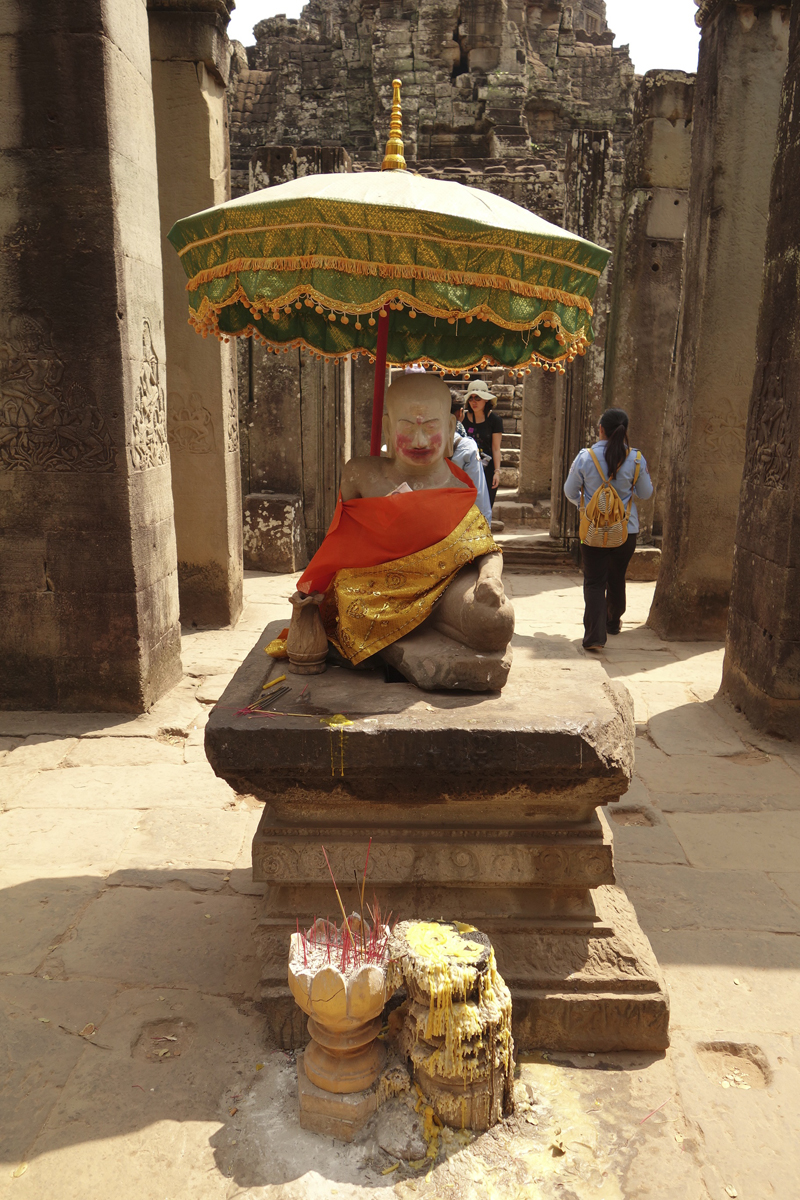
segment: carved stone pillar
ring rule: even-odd
[[[737,509],[745,447],[745,423],[755,360],[755,337],[762,276],[768,202],[782,79],[787,62],[788,9],[785,5],[747,4],[731,0],[705,0],[697,12],[702,31],[694,107],[691,184],[685,254],[684,288],[678,340],[675,382],[666,419],[671,431],[670,461],[665,499],[662,566],[648,623],[664,637],[677,639],[724,638],[727,619]]]
[[[722,689],[756,726],[786,737],[800,739],[800,454],[800,300],[797,289],[797,247],[800,242],[800,208],[797,201],[797,180],[800,175],[800,6],[793,6],[789,66],[784,83],[769,212],[764,283],[757,338],[756,365],[749,410],[744,474],[739,511]]]
[[[653,71],[644,75],[635,104],[633,137],[626,155],[624,183],[624,210],[617,237],[613,290],[604,381],[604,407],[620,407],[629,413],[632,444],[644,452],[656,491],[654,499],[638,502],[641,541],[649,541],[654,528],[660,534],[662,439],[672,368],[681,292],[683,241],[686,227],[691,159],[693,77],[680,71]]]
[[[165,236],[176,219],[225,201],[230,194],[226,99],[229,53],[226,31],[230,0],[148,0],[158,164],[158,187],[164,267],[164,309],[168,373],[168,414],[177,546],[181,620],[186,625],[227,625],[237,621],[242,605],[242,531],[235,348],[212,339],[203,342],[187,322],[186,280],[179,258]]]
[[[595,341],[586,354],[570,365],[555,392],[560,401],[556,413],[551,484],[551,535],[574,544],[577,539],[578,514],[576,508],[564,498],[563,486],[572,462],[579,450],[593,441],[597,420],[602,413],[604,361],[613,264],[602,273],[593,301]],[[620,205],[606,181],[621,166],[621,152],[609,130],[575,129],[568,145],[564,171],[566,186],[563,224],[567,229],[602,245],[613,245]]]
[[[162,282],[147,16],[143,0],[85,0],[79,5],[2,0],[4,100],[0,117],[0,234],[5,248],[0,263],[0,705],[7,708],[142,711],[180,678],[176,560],[166,423]]]
[[[368,453],[372,402],[372,368],[360,364],[356,367],[359,392],[364,394],[357,418],[352,404],[354,365],[349,359],[338,364],[318,361],[299,349],[275,356],[252,339],[246,339],[239,352],[239,387],[241,404],[242,452],[242,478],[246,512],[245,566],[255,569],[290,570],[289,561],[300,567],[316,552],[327,530],[336,505],[342,465],[355,453]],[[340,147],[288,146],[264,146],[252,156],[249,166],[249,186],[252,191],[311,174],[349,171],[352,165],[348,154]],[[279,506],[283,515],[280,524],[262,516]]]
[[[561,375],[536,371],[524,378],[520,449],[518,500],[526,502],[550,499],[553,464],[553,453],[557,413],[560,401]]]

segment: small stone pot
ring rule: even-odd
[[[304,1053],[304,1067],[307,1078],[324,1091],[340,1094],[349,1094],[367,1089],[377,1080],[385,1063],[386,1053],[382,1042],[375,1040],[381,1028],[382,1014],[387,997],[386,968],[376,964],[366,964],[347,977],[331,964],[315,970],[305,966],[301,938],[295,933],[291,938],[288,974],[289,987],[299,1007],[309,1016],[308,1031],[312,1039]]]
[[[324,672],[326,668],[325,661],[328,651],[328,641],[318,608],[324,599],[324,593],[313,593],[306,595],[296,591],[290,599],[292,613],[286,645],[288,660],[288,672],[300,674],[315,674]]]

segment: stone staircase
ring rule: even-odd
[[[533,503],[518,501],[516,489],[500,487],[494,507],[492,528],[496,542],[503,548],[504,566],[507,570],[554,571],[574,570],[576,566],[573,556],[549,535],[550,517],[550,501],[541,501]]]
[[[528,531],[521,527],[494,534],[496,543],[503,549],[504,569],[512,571],[563,571],[574,571],[579,569],[571,553],[557,541],[551,538],[547,531]]]

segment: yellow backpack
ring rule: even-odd
[[[641,451],[636,452],[635,469],[630,498],[626,509],[612,484],[606,477],[593,451],[588,449],[594,464],[603,482],[586,505],[583,489],[581,493],[580,518],[580,538],[583,543],[592,547],[613,548],[623,544],[628,538],[628,522],[633,501],[633,492],[640,472]]]

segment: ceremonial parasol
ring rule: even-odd
[[[468,372],[498,365],[521,374],[535,366],[559,372],[593,341],[591,299],[610,252],[543,220],[505,198],[455,182],[433,180],[407,171],[403,152],[399,81],[394,81],[391,131],[381,172],[311,175],[252,193],[178,221],[167,235],[180,256],[188,279],[190,322],[203,336],[254,337],[276,353],[298,346],[321,358],[337,361],[349,354],[363,354],[376,363],[372,453],[378,452],[386,364],[420,363],[443,372]]]

